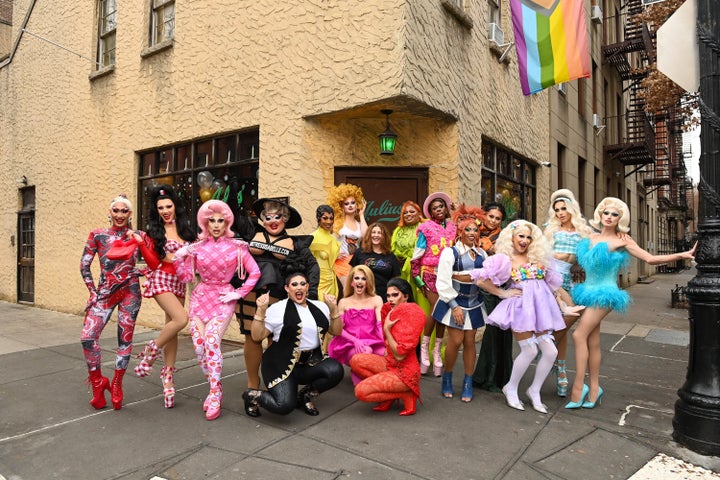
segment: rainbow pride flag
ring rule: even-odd
[[[521,84],[524,95],[535,93],[553,85],[579,78],[590,77],[591,71],[588,38],[583,0],[510,0]]]

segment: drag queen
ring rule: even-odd
[[[140,272],[135,266],[138,254],[137,243],[131,239],[130,218],[132,211],[132,204],[125,195],[121,194],[110,202],[109,211],[110,228],[94,229],[89,235],[80,261],[80,272],[90,294],[85,310],[86,313],[81,334],[81,343],[89,374],[88,382],[92,388],[93,397],[89,403],[97,410],[107,406],[104,391],[110,389],[113,408],[117,410],[121,408],[123,399],[122,380],[128,365],[132,349],[133,334],[137,315],[141,305],[141,297],[139,281]],[[116,306],[118,310],[117,333],[118,345],[115,364],[115,372],[111,383],[101,372],[101,352],[99,338]],[[96,254],[100,263],[100,275],[98,285],[94,282],[91,266]],[[108,253],[115,249],[116,254],[109,258]]]
[[[335,272],[341,285],[344,289],[348,274],[351,268],[350,259],[359,247],[360,241],[366,233],[368,226],[364,214],[366,206],[366,202],[360,187],[355,185],[343,183],[331,188],[328,194],[328,203],[335,211],[334,232],[340,242],[340,254],[335,263]]]
[[[378,402],[373,411],[386,411],[390,409],[395,400],[402,400],[404,408],[398,415],[405,416],[413,415],[416,411],[416,403],[420,396],[420,376],[419,363],[415,352],[425,321],[425,312],[416,304],[407,302],[412,300],[412,293],[410,284],[402,278],[392,278],[388,284],[388,302],[382,307],[383,329],[386,348],[385,356],[368,353],[354,355],[351,360],[351,370],[363,380],[355,386],[355,396],[362,402]]]
[[[235,310],[236,302],[253,289],[260,276],[260,270],[248,249],[247,242],[234,238],[230,227],[235,219],[228,205],[218,200],[207,200],[198,210],[197,221],[201,231],[198,242],[181,248],[175,254],[174,264],[180,281],[189,283],[198,273],[201,281],[194,289],[190,301],[190,329],[194,349],[201,368],[210,385],[210,391],[203,405],[208,420],[214,420],[219,416],[223,394],[221,380],[223,361],[221,342]],[[234,290],[230,282],[236,270],[240,279],[244,279],[242,287]]]
[[[580,242],[577,249],[578,264],[586,271],[586,281],[575,286],[572,293],[575,303],[586,306],[573,333],[576,356],[576,374],[572,388],[571,401],[564,407],[569,409],[586,408],[593,408],[602,401],[603,390],[599,384],[599,373],[601,361],[600,336],[600,323],[605,316],[612,311],[625,312],[631,300],[627,292],[618,288],[617,279],[619,271],[629,265],[630,255],[652,265],[693,258],[697,244],[689,251],[666,255],[653,255],[639,247],[630,236],[619,237],[618,233],[628,233],[630,221],[628,206],[618,198],[608,197],[600,202],[596,208],[591,223],[600,233],[594,234]],[[589,374],[590,387],[584,383],[586,370]]]
[[[325,303],[308,299],[309,278],[305,272],[306,264],[291,257],[283,266],[284,282],[287,298],[269,306],[269,296],[265,294],[257,298],[257,312],[251,328],[254,341],[261,343],[265,338],[272,337],[272,342],[262,356],[262,375],[268,390],[248,389],[243,394],[246,413],[258,411],[259,406],[271,412],[282,415],[288,414],[296,408],[302,409],[307,415],[317,416],[319,412],[312,401],[320,394],[336,386],[344,376],[343,367],[335,360],[322,354],[322,345],[327,334],[339,335],[343,326],[333,295],[325,295]]]
[[[385,347],[382,330],[381,317],[382,299],[375,294],[374,277],[370,269],[364,265],[359,265],[351,268],[344,290],[345,297],[338,302],[338,311],[343,320],[342,333],[331,340],[328,347],[329,356],[336,359],[342,364],[349,365],[353,356],[359,353],[373,353],[381,356],[385,354]],[[354,373],[351,373],[353,384],[357,385],[362,379]]]
[[[417,304],[429,315],[430,311],[430,306],[427,300],[421,293],[413,278],[410,261],[413,255],[417,239],[416,230],[423,220],[421,207],[413,201],[407,201],[402,204],[401,214],[396,227],[393,231],[391,238],[391,250],[400,261],[401,272],[400,276],[410,284],[412,289],[412,296]]]
[[[188,315],[184,307],[187,285],[179,280],[173,263],[174,253],[182,247],[195,240],[196,236],[185,216],[183,206],[172,188],[165,184],[153,189],[150,194],[150,204],[156,208],[150,208],[148,226],[146,236],[137,231],[133,236],[138,243],[143,256],[149,268],[142,296],[146,298],[154,298],[165,313],[165,324],[156,340],[151,340],[141,354],[142,360],[134,369],[136,375],[143,377],[148,375],[159,352],[163,351],[164,365],[160,372],[163,386],[165,408],[173,408],[175,398],[174,374],[177,370],[175,366],[178,347],[178,333],[188,324]]]
[[[260,384],[260,368],[263,352],[262,344],[255,341],[252,336],[252,323],[256,313],[255,299],[265,293],[269,293],[269,305],[285,298],[287,294],[283,282],[282,265],[293,252],[302,257],[308,269],[306,274],[309,281],[308,298],[317,299],[320,270],[318,264],[309,248],[313,239],[312,235],[290,236],[286,230],[302,225],[302,218],[297,210],[279,199],[261,198],[253,202],[253,211],[261,223],[256,226],[254,234],[249,244],[249,249],[262,273],[256,285],[242,302],[240,328],[241,333],[245,335],[244,356],[247,372],[247,384],[249,389],[258,389]],[[259,410],[252,404],[255,410],[245,412],[250,416],[260,416]]]
[[[450,197],[442,192],[435,192],[427,197],[423,206],[423,212],[428,220],[420,224],[417,229],[417,239],[414,253],[410,263],[414,282],[433,309],[438,299],[438,293],[436,285],[437,269],[441,251],[446,247],[451,247],[456,237],[456,226],[450,219],[450,208],[452,203]],[[445,326],[435,322],[431,315],[427,315],[421,346],[421,373],[425,374],[430,367],[429,346],[433,329],[436,336],[433,351],[433,372],[436,377],[441,375],[443,366],[441,354],[441,350]]]
[[[340,252],[340,243],[334,236],[332,232],[334,220],[334,210],[328,205],[319,205],[316,210],[316,218],[318,223],[318,227],[312,234],[313,240],[309,247],[319,266],[320,275],[318,289],[318,299],[324,302],[324,295],[327,294],[337,298],[339,291],[337,278],[334,269],[334,264],[338,257]]]
[[[472,375],[476,359],[475,335],[478,328],[483,326],[485,316],[481,289],[471,280],[470,271],[481,268],[487,255],[478,245],[478,226],[484,219],[485,213],[482,209],[461,204],[453,213],[453,221],[457,225],[458,237],[454,245],[443,250],[439,260],[437,278],[437,289],[439,298],[432,313],[434,319],[448,328],[448,339],[445,351],[445,360],[441,391],[445,398],[453,398],[452,371],[461,346],[462,352],[464,374],[461,398],[462,402],[470,402],[473,397]]]
[[[566,359],[568,338],[566,334],[579,317],[579,312],[583,310],[584,306],[575,306],[570,295],[573,287],[571,269],[577,262],[577,247],[581,240],[590,236],[592,230],[583,216],[572,192],[566,189],[561,189],[554,192],[551,196],[547,225],[544,231],[544,235],[551,243],[553,250],[553,259],[550,267],[562,276],[563,281],[562,288],[556,291],[567,328],[556,333],[555,337],[558,354],[554,367],[556,375],[557,391],[558,396],[563,397],[567,396],[568,380],[566,369]]]
[[[524,411],[524,406],[517,395],[521,379],[540,350],[541,355],[536,367],[534,378],[526,393],[536,411],[547,414],[547,406],[541,402],[540,390],[553,365],[557,352],[551,332],[564,329],[565,325],[554,292],[561,284],[561,276],[546,267],[552,259],[551,248],[538,226],[523,220],[515,220],[503,229],[495,245],[496,254],[486,259],[481,269],[471,272],[471,276],[477,280],[480,287],[503,299],[488,316],[486,322],[505,330],[510,329],[520,348],[520,353],[514,360],[510,380],[502,389],[509,407]]]

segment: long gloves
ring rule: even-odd
[[[241,299],[241,295],[235,291],[228,291],[230,292],[226,292],[219,295],[219,300],[223,303],[227,303]]]

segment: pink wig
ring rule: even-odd
[[[208,236],[208,219],[217,213],[222,215],[225,221],[226,228],[225,233],[225,237],[233,237],[235,233],[231,230],[234,220],[234,216],[229,206],[225,203],[219,200],[211,199],[202,204],[197,213],[197,221],[200,228],[201,232],[198,236],[199,239],[206,239]]]

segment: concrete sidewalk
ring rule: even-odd
[[[551,413],[543,415],[529,409],[521,413],[506,406],[502,395],[477,390],[471,404],[441,398],[439,378],[422,378],[423,403],[414,417],[399,417],[396,409],[380,414],[354,398],[349,374],[338,387],[318,398],[319,417],[308,417],[299,410],[283,417],[264,412],[257,420],[244,415],[241,394],[247,384],[241,344],[225,344],[225,396],[221,417],[208,423],[201,409],[208,387],[196,363],[187,336],[181,339],[176,408],[165,410],[157,367],[150,377],[140,379],[129,373],[125,378],[125,400],[121,411],[91,409],[85,380],[87,375],[78,338],[83,318],[0,301],[0,479],[140,479],[255,478],[330,479],[340,478],[399,479],[582,479],[719,478],[720,458],[695,455],[672,441],[672,420],[677,389],[684,383],[688,352],[688,310],[670,309],[670,290],[694,277],[694,269],[677,274],[656,275],[652,283],[635,285],[628,290],[636,302],[625,317],[612,314],[602,322],[604,404],[593,410],[564,410],[565,401],[554,394],[553,378],[548,378],[542,393]],[[112,371],[115,324],[106,327],[102,341],[105,374]],[[139,328],[136,332],[136,348],[157,335],[155,331]],[[459,391],[462,373],[459,361],[455,373],[455,390]],[[520,391],[530,383],[528,374]]]

